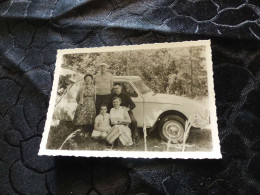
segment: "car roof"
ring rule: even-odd
[[[138,76],[113,76],[114,81],[133,81],[140,80],[142,79]]]

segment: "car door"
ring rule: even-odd
[[[136,106],[134,110],[133,108],[133,113],[137,121],[138,128],[139,127],[143,127],[143,99],[141,95],[139,93],[132,85],[130,82],[123,82],[121,83],[123,87],[123,91],[129,95],[135,104]]]

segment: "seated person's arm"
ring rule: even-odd
[[[94,129],[98,131],[102,132],[105,130],[103,128],[99,127],[99,120],[98,122],[97,118],[96,116],[94,127]]]
[[[118,124],[118,120],[115,118],[110,118],[111,124],[112,125],[117,125]]]
[[[120,124],[124,124],[127,125],[131,123],[131,120],[129,115],[127,111],[125,109],[124,112],[124,119],[120,121]]]
[[[111,119],[111,117],[109,117],[109,123],[111,127],[113,125]]]
[[[136,106],[132,99],[131,98],[128,94],[125,94],[126,96],[128,106],[129,110],[133,110]]]

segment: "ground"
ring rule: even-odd
[[[77,143],[77,148],[81,150],[118,150],[129,151],[127,150],[136,151],[144,151],[144,145],[143,132],[140,137],[139,143],[135,145],[130,147],[125,147],[117,143],[112,146],[107,145],[104,141],[100,140],[96,140],[92,138],[88,137],[82,137],[78,134],[74,139]],[[190,134],[186,142],[185,151],[212,151],[212,144],[211,131],[208,129],[191,129]],[[47,149],[59,149],[62,144],[67,137],[74,131],[74,125],[70,122],[60,122],[59,126],[51,127],[47,144]],[[156,128],[152,133],[147,135],[147,151],[167,151],[167,143],[163,142],[160,138],[156,130]],[[168,151],[181,151],[184,144],[172,144],[168,147]],[[66,144],[62,147],[66,149],[71,149],[71,142]],[[143,129],[139,129],[141,133]]]

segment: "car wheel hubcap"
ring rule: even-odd
[[[168,121],[164,124],[163,129],[163,133],[166,138],[171,140],[174,141],[178,141],[182,139],[183,138],[184,130],[183,126],[177,121],[170,120],[172,121]]]

